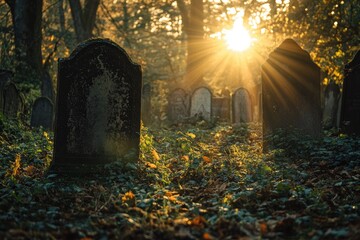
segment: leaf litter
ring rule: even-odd
[[[1,138],[0,234],[1,238],[16,239],[221,239],[357,239],[360,234],[360,139],[341,135],[327,134],[321,139],[315,140],[281,132],[273,135],[278,146],[266,154],[262,153],[261,127],[257,124],[221,125],[208,129],[193,126],[181,129],[142,129],[139,162],[125,166],[115,162],[106,167],[106,173],[93,174],[87,177],[65,177],[45,174],[52,157],[52,135],[41,130],[30,131],[24,127],[14,132],[14,128],[6,126]]]

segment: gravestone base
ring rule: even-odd
[[[85,176],[96,173],[105,173],[105,165],[103,164],[55,164],[50,167],[48,171],[48,175],[52,174],[56,174],[62,176],[81,176]]]

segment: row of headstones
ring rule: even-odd
[[[232,111],[232,122],[236,123],[245,122],[251,122],[253,118],[252,113],[252,103],[250,95],[246,89],[242,88],[237,89],[232,95],[230,101],[230,92],[224,91],[221,97],[213,97],[211,90],[205,87],[200,87],[193,91],[191,96],[183,89],[180,88],[176,89],[170,94],[168,106],[168,115],[169,121],[173,124],[188,122],[194,120],[203,120],[210,121],[213,119],[217,119],[223,121],[230,121],[230,114]]]
[[[6,70],[0,70],[0,110],[3,115],[9,118],[18,118],[20,114],[24,112],[24,98],[23,94],[19,91],[16,85],[13,81],[13,72]],[[53,129],[53,104],[51,100],[47,97],[40,97],[35,100],[32,109],[30,124],[33,127],[38,127],[42,126],[46,129],[51,130]]]
[[[69,58],[59,60],[58,73],[58,82],[54,149],[53,170],[65,172],[82,170],[86,166],[96,163],[104,163],[121,159],[125,163],[129,161],[134,161],[138,158],[140,135],[140,116],[142,75],[140,66],[133,63],[125,51],[110,40],[92,39],[81,44],[75,49]],[[288,39],[270,54],[269,58],[262,67],[263,119],[263,131],[265,135],[279,128],[296,127],[313,136],[319,136],[321,129],[320,79],[320,69],[311,59],[308,53],[300,48],[293,40]],[[182,89],[172,96],[172,118],[178,121],[177,112],[186,116],[189,107],[189,116],[194,116],[205,119],[210,119],[213,111],[211,90],[204,88],[200,88],[194,91],[190,99]],[[355,80],[355,85],[344,82],[343,106],[347,108],[349,113],[342,111],[342,119],[353,116],[349,121],[349,126],[359,127],[359,88],[351,88],[355,86],[359,87],[359,56],[355,62],[351,64],[346,78]],[[243,105],[248,100],[248,109],[251,109],[250,98],[245,90],[233,95],[233,101]],[[245,115],[251,116],[250,110]]]
[[[321,82],[320,69],[311,59],[309,53],[303,50],[296,42],[291,39],[287,39],[277,48],[270,54],[268,60],[262,65],[263,121],[263,133],[266,146],[266,136],[278,129],[285,129],[294,128],[299,129],[304,133],[314,137],[320,136],[322,120],[321,112],[320,89]],[[354,58],[350,63],[345,66],[345,75],[341,105],[340,112],[341,110],[339,124],[342,131],[349,134],[360,134],[360,54],[358,51]],[[330,127],[336,125],[340,95],[340,89],[331,82],[325,90],[325,105],[323,113],[324,120],[329,117],[330,119]]]

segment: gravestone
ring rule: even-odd
[[[142,100],[141,109],[142,107],[141,114],[141,118],[144,125],[147,126],[150,124],[151,120],[151,88],[150,84],[145,84],[142,89]]]
[[[341,109],[341,128],[343,132],[349,134],[360,135],[360,51],[358,51],[352,61],[345,66],[345,76],[343,84],[343,91]]]
[[[338,106],[340,98],[340,89],[338,85],[332,81],[325,87],[324,94],[324,99],[323,120],[323,125],[324,129],[330,129],[334,127],[337,127],[337,120]]]
[[[249,92],[245,89],[243,88],[239,88],[239,89],[235,91],[232,97],[232,104],[233,122],[236,123],[247,123],[252,121],[252,107],[251,100]]]
[[[170,96],[168,102],[168,113],[169,121],[173,124],[175,124],[183,122],[189,117],[189,110],[190,100],[189,96],[186,92],[186,91],[180,88],[173,90]]]
[[[38,127],[42,126],[44,128],[49,130],[53,130],[53,104],[49,98],[45,97],[40,97],[35,100],[35,101],[33,105],[31,116],[30,125],[33,127]]]
[[[14,75],[12,71],[0,69],[0,112],[3,112],[4,102],[4,94],[5,86],[13,79],[13,75]]]
[[[319,137],[321,130],[321,116],[320,93],[320,69],[311,59],[309,54],[305,51],[292,39],[287,39],[277,48],[270,54],[268,59],[262,66],[263,128],[263,134],[265,136],[277,129],[290,129],[295,128],[301,130],[302,133],[315,137]],[[265,140],[264,146],[267,144]]]
[[[221,121],[227,121],[229,120],[230,110],[230,99],[226,97],[214,97],[212,100],[212,114],[213,118],[217,119]]]
[[[3,114],[8,117],[11,118],[17,118],[22,111],[23,113],[24,107],[24,100],[22,95],[19,91],[14,83],[10,82],[5,87],[3,94]]]
[[[55,100],[53,87],[53,83],[50,74],[46,71],[44,71],[42,77],[41,91],[41,95],[42,97],[46,97],[52,101],[53,103]]]
[[[58,72],[58,81],[55,130],[54,157],[52,171],[65,173],[78,169],[86,171],[93,169],[94,165],[100,166],[105,163],[118,160],[123,163],[136,161],[138,159],[140,132],[141,86],[141,67],[133,62],[124,50],[112,41],[105,39],[91,39],[80,44],[72,53],[69,58],[59,59]]]
[[[211,92],[208,88],[202,87],[200,87],[194,91],[191,98],[190,117],[196,117],[196,119],[209,121],[211,120],[212,100],[212,96]]]

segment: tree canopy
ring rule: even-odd
[[[28,1],[15,0],[0,4],[1,17],[0,22],[1,32],[0,41],[1,45],[0,62],[2,67],[10,70],[21,69],[22,63],[36,70],[33,79],[40,79],[37,75],[41,74],[39,63],[47,66],[54,77],[56,72],[56,58],[68,56],[77,43],[90,37],[102,37],[109,38],[123,46],[143,66],[145,83],[165,79],[168,83],[180,81],[192,72],[196,73],[191,79],[202,78],[207,75],[220,76],[228,69],[228,65],[222,66],[219,62],[224,62],[233,55],[224,42],[224,29],[230,29],[236,19],[240,19],[253,40],[251,49],[241,55],[235,54],[236,58],[251,58],[250,63],[262,64],[269,53],[286,38],[293,38],[303,47],[308,50],[315,61],[322,69],[327,80],[342,81],[342,68],[352,57],[359,46],[359,35],[360,5],[358,0],[347,1],[335,0],[314,1],[304,0],[249,0],[245,1],[223,0],[168,0],[158,1],[136,0],[106,0],[90,1],[38,0],[38,6],[28,6]],[[216,75],[207,65],[208,58],[216,62]],[[220,77],[217,82],[225,81]]]

